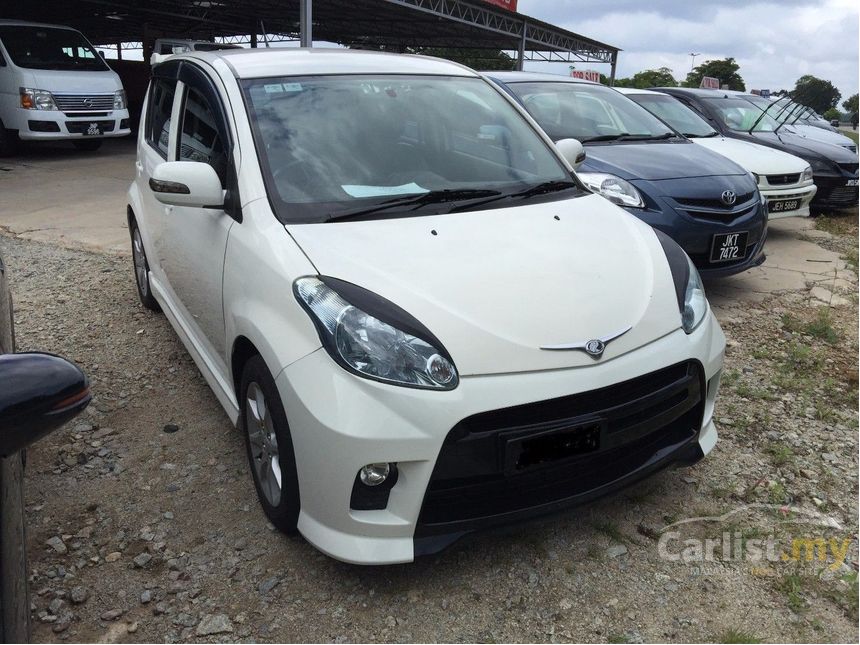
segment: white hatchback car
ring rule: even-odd
[[[813,181],[813,172],[809,163],[799,157],[758,144],[722,136],[690,108],[674,97],[660,92],[631,88],[615,88],[659,118],[668,125],[694,142],[725,156],[753,174],[763,197],[767,200],[768,220],[796,216],[806,217],[810,215],[809,206],[817,191]]]
[[[272,523],[285,532],[298,531],[318,549],[340,560],[368,564],[399,563],[439,550],[467,532],[565,508],[615,490],[672,463],[692,463],[707,454],[718,439],[712,416],[726,342],[690,261],[675,243],[601,197],[586,190],[571,168],[582,148],[573,140],[554,145],[505,93],[466,67],[437,59],[343,50],[274,49],[186,53],[154,67],[138,144],[137,177],[130,188],[128,214],[137,284],[143,305],[164,311],[226,411],[247,436],[248,457],[261,504]]]

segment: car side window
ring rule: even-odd
[[[172,79],[155,78],[152,82],[149,99],[146,138],[147,142],[154,148],[167,160],[169,145],[170,120],[176,88],[176,81]]]
[[[213,167],[221,181],[222,187],[226,187],[227,167],[227,156],[226,147],[220,135],[215,113],[208,99],[194,87],[188,86],[182,117],[182,125],[180,138],[178,159],[184,161],[192,161],[206,163]]]

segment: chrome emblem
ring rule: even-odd
[[[721,201],[725,204],[729,206],[734,205],[736,201],[737,197],[734,191],[728,190],[724,190],[721,195]]]
[[[82,100],[82,104],[86,107],[90,108],[94,106],[94,101],[90,98],[85,98]]]
[[[585,351],[590,355],[595,357],[599,357],[604,352],[605,348],[605,343],[599,339],[594,339],[587,342],[585,346]]]
[[[540,349],[550,351],[563,351],[578,350],[583,351],[593,358],[598,359],[602,356],[608,343],[625,334],[632,329],[632,326],[621,331],[598,338],[582,342],[578,342],[566,344],[541,346]]]

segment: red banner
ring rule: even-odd
[[[511,11],[517,11],[517,0],[484,0],[484,2],[507,9]]]

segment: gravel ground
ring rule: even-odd
[[[91,375],[95,400],[78,420],[39,443],[28,455],[27,493],[34,641],[513,641],[517,642],[592,641],[857,641],[857,378],[857,285],[843,292],[849,306],[816,308],[805,293],[786,293],[719,312],[729,341],[723,389],[717,407],[721,439],[711,456],[693,468],[666,471],[632,488],[574,512],[461,542],[439,555],[401,566],[363,569],[323,557],[300,538],[286,538],[274,531],[258,508],[241,440],[163,316],[144,311],[137,302],[129,260],[0,236],[16,299],[19,349],[53,350],[76,360]],[[683,537],[719,536],[724,529],[744,538],[820,535],[850,542],[845,562],[677,562],[659,556],[660,528],[684,518],[733,512],[724,522],[692,524]],[[821,224],[834,235],[815,241],[843,253],[857,270],[857,217]],[[784,514],[753,504],[793,506],[833,518],[838,528],[786,525]]]

